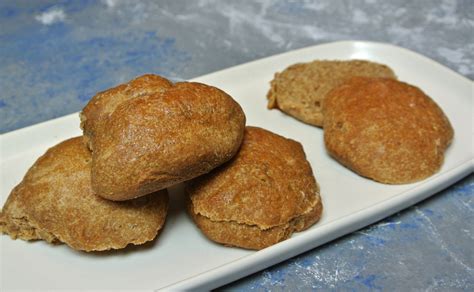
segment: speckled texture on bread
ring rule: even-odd
[[[324,117],[322,110],[322,103],[327,93],[346,79],[353,76],[396,78],[395,74],[388,66],[369,61],[357,60],[338,61],[322,60],[317,60],[312,62],[295,64],[290,66],[280,73],[276,73],[274,78],[271,82],[271,87],[267,95],[269,109],[277,108],[295,118],[309,124],[322,127],[323,123]]]
[[[390,79],[354,77],[330,92],[323,105],[325,118],[324,125],[324,139],[328,153],[344,165],[361,175],[383,183],[394,184],[411,183],[428,177],[439,171],[444,159],[444,152],[453,139],[453,129],[448,119],[438,105],[418,88],[405,83]]]
[[[0,232],[8,234],[14,239],[33,240],[41,239],[51,243],[65,243],[74,249],[86,251],[99,251],[123,248],[129,244],[139,245],[154,239],[165,221],[168,205],[168,198],[166,190],[133,200],[125,202],[114,202],[95,196],[91,188],[90,177],[91,154],[85,145],[82,137],[77,137],[65,141],[49,149],[44,155],[40,157],[28,171],[21,183],[14,188],[7,200],[0,215]]]
[[[92,185],[97,194],[110,200],[125,200],[145,195],[208,172],[219,165],[229,160],[237,152],[242,140],[245,123],[245,116],[240,106],[226,93],[214,87],[194,82],[181,82],[174,84],[161,77],[154,75],[144,75],[128,83],[100,93],[93,97],[81,114],[81,125],[88,140],[89,148],[93,150],[92,160]]]
[[[288,238],[295,231],[304,230],[319,220],[322,210],[322,205],[318,186],[301,144],[297,142],[256,127],[247,127],[241,148],[236,156],[229,162],[207,174],[188,182],[186,191],[189,196],[188,210],[194,220],[203,233],[211,239],[222,244],[252,249],[261,249]]]

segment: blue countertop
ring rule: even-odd
[[[474,76],[474,2],[469,0],[375,1],[309,1],[302,3],[278,1],[135,1],[104,0],[99,1],[0,1],[0,134],[80,110],[95,93],[144,73],[157,73],[174,80],[184,80],[263,57],[312,45],[341,40],[366,40],[390,43],[410,49],[435,60],[472,80]],[[380,222],[223,287],[229,290],[398,290],[474,290],[474,174],[467,177],[427,200]]]

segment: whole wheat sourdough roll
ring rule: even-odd
[[[0,214],[0,232],[10,235],[13,239],[34,240],[44,240],[51,243],[64,243],[74,249],[86,251],[100,251],[112,249],[120,249],[130,244],[139,245],[154,239],[164,224],[168,207],[168,198],[166,190],[133,200],[122,202],[113,202],[96,196],[92,190],[90,181],[91,165],[91,155],[81,136],[62,142],[48,150],[44,155],[40,157],[28,171],[22,181],[13,190],[9,196]]]
[[[301,144],[263,129],[254,127],[247,127],[241,148],[235,157],[230,161],[207,174],[188,182],[186,190],[188,197],[187,209],[196,224],[209,239],[228,246],[233,246],[251,249],[262,249],[286,239],[294,232],[303,230],[311,226],[320,219],[322,211],[322,205],[319,188]]]
[[[394,72],[388,66],[374,62],[361,60],[317,60],[307,63],[300,63],[292,65],[281,72],[275,74],[274,78],[271,82],[271,87],[267,95],[269,109],[276,108],[289,115],[308,124],[322,127],[324,118],[322,108],[322,104],[328,92],[342,83],[346,79],[354,76],[375,77],[380,77],[396,79]]]
[[[329,154],[342,164],[359,174],[379,182],[391,184],[401,184],[415,182],[426,178],[437,172],[443,163],[445,151],[453,139],[454,131],[448,119],[441,109],[433,100],[417,87],[391,79],[354,77],[331,91],[326,98],[323,105],[324,115],[324,139],[326,148]]]
[[[92,153],[92,186],[98,195],[111,200],[126,200],[145,195],[206,173],[233,157],[241,144],[245,125],[245,116],[239,104],[230,96],[221,90],[204,84],[192,82],[179,82],[174,84],[166,79],[156,75],[144,75],[129,82],[99,93],[92,98],[81,113],[81,126]]]

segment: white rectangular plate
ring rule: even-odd
[[[193,80],[216,86],[231,94],[242,106],[247,116],[248,125],[260,126],[302,143],[320,186],[324,205],[324,212],[321,221],[307,231],[296,234],[290,239],[258,252],[220,246],[209,241],[200,232],[185,213],[182,204],[182,186],[171,188],[172,201],[165,229],[157,240],[151,244],[108,253],[91,253],[77,252],[64,245],[55,246],[40,242],[30,243],[1,236],[1,284],[3,288],[42,289],[149,289],[170,288],[177,289],[202,288],[207,289],[219,286],[291,257],[388,216],[421,200],[448,186],[472,171],[473,158],[472,147],[472,82],[437,63],[410,51],[390,45],[364,42],[339,42],[306,48],[263,59],[200,77]],[[266,96],[273,74],[294,63],[311,61],[315,59],[365,59],[383,63],[393,68],[399,79],[418,86],[436,101],[448,116],[455,130],[455,139],[446,154],[445,163],[439,173],[419,183],[395,186],[381,184],[362,178],[343,167],[329,157],[324,148],[321,129],[304,124],[276,110],[266,110]],[[5,201],[10,191],[22,178],[28,168],[46,149],[67,138],[81,134],[78,115],[74,114],[5,134],[0,136],[1,150],[1,203]]]

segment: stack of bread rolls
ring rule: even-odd
[[[306,123],[323,128],[325,146],[328,153],[340,163],[362,176],[380,182],[390,184],[402,184],[414,182],[427,178],[437,172],[443,164],[445,151],[453,140],[454,132],[448,119],[439,106],[420,89],[407,83],[398,81],[392,70],[388,66],[374,62],[358,60],[338,61],[317,60],[309,63],[295,64],[276,74],[267,97],[269,108],[276,108]]]
[[[301,144],[259,128],[245,127],[245,115],[238,103],[229,95],[215,87],[193,82],[173,82],[156,75],[144,75],[129,82],[99,93],[92,98],[80,114],[83,136],[66,140],[51,148],[33,164],[20,183],[13,189],[0,215],[0,231],[15,239],[32,240],[42,239],[51,243],[65,243],[76,250],[97,251],[123,248],[130,244],[138,245],[154,239],[164,225],[168,207],[167,188],[182,182],[187,182],[188,211],[198,226],[211,240],[227,245],[258,250],[288,238],[292,233],[309,227],[320,218],[322,207],[318,186],[306,158]]]

